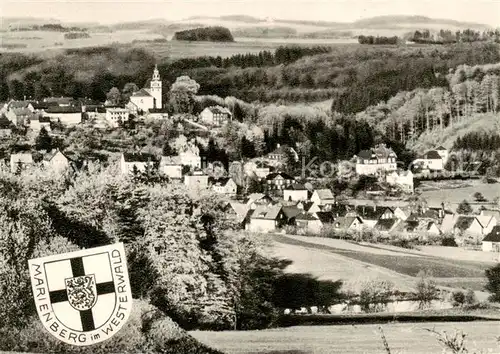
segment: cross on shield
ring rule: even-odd
[[[112,314],[115,303],[115,286],[112,276],[108,252],[82,257],[77,257],[45,263],[45,267],[49,289],[49,297],[56,317],[71,329],[85,332],[93,330],[103,325]]]

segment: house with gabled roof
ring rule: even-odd
[[[296,162],[297,160],[298,162],[298,155],[296,151],[291,147],[287,145],[283,145],[277,144],[277,145],[276,149],[271,152],[266,156],[269,161],[272,162],[277,162],[279,163],[286,162],[287,157],[291,154]]]
[[[313,214],[315,216],[319,219],[321,223],[323,228],[329,227],[333,227],[332,226],[335,220],[335,215],[330,211],[320,211]]]
[[[201,112],[199,116],[201,122],[209,125],[218,127],[230,122],[232,118],[232,114],[227,108],[219,106],[210,106],[212,107],[207,107]]]
[[[482,251],[487,252],[500,252],[500,225],[495,225],[492,229],[486,236],[482,241]]]
[[[320,212],[322,210],[321,206],[317,203],[309,201],[299,201],[296,206],[305,212],[312,213]]]
[[[266,185],[269,190],[282,190],[293,183],[294,182],[294,178],[288,174],[283,172],[277,172],[273,173],[270,173],[270,174],[266,176]]]
[[[440,235],[441,232],[435,220],[425,218],[411,217],[406,220],[402,220],[393,230],[394,233],[402,234],[417,235],[419,236],[424,235]]]
[[[279,228],[283,226],[285,222],[285,216],[282,209],[282,206],[278,205],[270,206],[261,205],[256,208],[253,212],[250,217],[250,221],[247,227],[249,231],[254,232],[270,232],[275,231]]]
[[[349,206],[349,210],[346,216],[358,216],[362,219],[363,223],[366,227],[374,227],[379,220],[393,219],[397,219],[392,209],[387,207],[378,206],[371,206],[360,205],[356,206]]]
[[[256,206],[265,205],[269,205],[271,204],[273,200],[269,195],[262,193],[251,193],[245,198],[244,202],[248,205],[250,209],[255,209],[258,207]]]
[[[30,109],[26,108],[12,108],[7,111],[5,115],[12,123],[18,127],[21,127],[27,125],[27,123],[34,115],[34,114]]]
[[[297,183],[292,183],[284,188],[283,191],[283,199],[286,201],[304,201],[308,200],[308,190],[303,184]]]
[[[232,196],[236,195],[237,191],[237,185],[233,179],[234,178],[228,177],[222,177],[220,178],[209,178],[209,184],[211,184],[213,190],[217,193],[222,194],[228,196]]]
[[[445,162],[442,156],[447,155],[447,150],[445,155],[441,152],[443,151],[431,150],[425,153],[417,158],[417,159],[413,161],[413,165],[421,169],[427,169],[433,171],[443,171]]]
[[[53,149],[53,150],[43,155],[42,164],[43,168],[49,169],[57,173],[61,173],[65,171],[70,168],[70,164],[71,160],[62,152],[58,149]]]
[[[159,169],[160,174],[161,174],[172,179],[182,179],[182,173],[183,167],[179,156],[162,156],[160,160]]]
[[[323,225],[321,221],[318,217],[313,214],[307,213],[300,213],[295,219],[297,228],[299,232],[304,232],[314,234],[318,234],[321,232]]]
[[[72,106],[76,104],[76,101],[71,97],[64,97],[60,96],[62,97],[48,97],[43,99],[43,103],[45,103],[49,106],[53,106],[66,107]]]
[[[347,231],[348,230],[354,230],[358,231],[362,230],[363,226],[364,226],[363,221],[359,216],[343,216],[345,217],[340,217],[336,218],[333,224],[334,229],[339,230]]]
[[[374,229],[382,233],[389,233],[394,230],[401,221],[401,220],[395,218],[392,218],[388,219],[379,219],[374,226]]]
[[[137,153],[125,152],[121,154],[120,163],[120,167],[122,174],[128,175],[133,173],[134,171],[143,172],[146,170],[147,166],[150,166],[151,168],[155,168],[155,164],[157,163],[157,159],[154,155],[146,153]]]
[[[286,205],[288,206],[283,206],[283,208],[282,209],[286,219],[286,223],[289,225],[296,225],[296,217],[302,213],[303,213],[303,210],[299,208],[295,205]]]
[[[373,148],[366,150],[360,151],[356,157],[356,173],[359,175],[377,175],[380,171],[391,172],[397,170],[397,166],[396,162],[397,156],[393,150],[389,148],[384,144],[379,144]]]
[[[310,201],[316,203],[322,207],[330,206],[331,207],[334,203],[335,205],[335,198],[331,190],[329,189],[315,189],[310,199]]]
[[[58,122],[62,123],[66,125],[74,125],[78,124],[82,122],[82,109],[78,107],[68,106],[50,106],[42,112],[44,117],[49,117],[52,122]]]

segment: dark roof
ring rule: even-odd
[[[218,184],[222,186],[224,186],[232,179],[229,177],[223,177],[217,178],[209,177],[208,181],[210,182],[208,183],[214,184],[212,185]]]
[[[382,231],[388,231],[395,225],[398,220],[396,219],[380,219],[375,225],[375,229]]]
[[[316,215],[321,222],[324,223],[333,223],[334,219],[334,214],[331,212],[317,212]]]
[[[126,162],[147,162],[152,161],[152,162],[156,161],[156,157],[152,154],[144,153],[134,153],[125,152],[123,155]]]
[[[310,214],[306,213],[300,213],[300,214],[296,216],[296,220],[317,220],[319,219]]]
[[[314,202],[306,201],[305,201],[301,203],[303,203],[304,212],[305,211],[309,211],[309,210],[314,204]]]
[[[138,97],[142,97],[146,96],[147,97],[151,96],[151,95],[147,90],[143,88],[143,89],[140,90],[133,93],[132,96]]]
[[[11,125],[11,123],[6,116],[2,114],[1,116],[0,114],[0,128],[2,129],[9,128]]]
[[[342,204],[335,204],[331,206],[330,212],[334,215],[338,217],[342,217],[346,216],[347,212],[348,212],[346,206]]]
[[[459,228],[461,230],[466,230],[471,226],[475,219],[475,217],[473,216],[459,216],[458,220],[456,222],[454,227],[457,228]]]
[[[385,212],[388,208],[390,211],[390,208],[384,207],[361,206],[358,206],[354,208],[354,209],[358,215],[364,219],[371,220],[378,220]]]
[[[296,206],[284,206],[282,209],[287,219],[289,219],[293,218],[302,213],[302,210]]]
[[[147,111],[150,113],[168,113],[168,109],[164,108],[152,108]]]
[[[492,230],[483,240],[483,241],[494,242],[500,242],[500,225],[495,225]]]
[[[380,144],[368,150],[362,150],[359,152],[357,156],[362,158],[365,159],[369,159],[377,157],[378,158],[387,158],[391,155],[395,155],[394,151],[390,148],[386,147],[386,145],[382,144]]]
[[[67,160],[71,160],[63,153],[59,151],[61,150],[56,149],[52,149],[49,153],[44,154],[43,159],[43,160],[47,161],[51,161],[54,157],[58,153],[60,152]]]
[[[439,151],[446,150],[448,149],[444,148],[441,144],[439,147],[434,150]]]
[[[290,180],[294,180],[294,178],[286,173],[282,172],[274,172],[276,173],[271,173],[266,176],[266,180],[272,180],[276,178],[277,176],[281,176],[284,179]]]
[[[288,190],[307,190],[307,189],[303,184],[297,183],[292,183],[292,184],[286,187],[285,189]]]
[[[217,114],[227,114],[229,115],[230,113],[226,108],[218,106],[211,106],[206,108],[212,112],[212,113]]]
[[[433,159],[440,160],[442,159],[438,152],[436,150],[432,150],[427,152],[422,156],[422,158],[427,159]]]
[[[46,113],[50,114],[51,113],[81,113],[81,108],[77,107],[70,107],[72,106],[64,107],[54,106],[50,106],[50,107],[46,109]]]

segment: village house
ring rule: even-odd
[[[232,120],[232,115],[230,111],[226,108],[219,106],[212,106],[206,108],[201,112],[199,116],[202,123],[213,126],[219,127],[227,123]]]
[[[34,164],[33,158],[31,153],[14,153],[16,154],[11,154],[10,159],[10,167],[11,173],[15,173],[18,171],[26,169],[30,167]]]
[[[229,177],[222,177],[217,179],[213,178],[209,178],[209,182],[212,186],[212,188],[216,193],[221,194],[228,196],[235,196],[237,192],[237,185],[233,179]]]
[[[307,188],[302,184],[296,183],[292,183],[292,184],[284,188],[283,193],[283,199],[286,201],[304,201],[308,200],[308,194],[309,192]]]
[[[151,168],[155,168],[156,158],[154,155],[145,153],[132,153],[126,152],[122,153],[120,161],[120,167],[122,174],[127,175],[134,173],[134,171],[141,172],[145,172],[148,165]]]
[[[180,161],[183,166],[189,166],[193,169],[201,169],[201,158],[198,153],[198,151],[192,151],[192,149],[188,149],[188,150],[181,152],[178,154]]]
[[[190,189],[194,190],[198,190],[207,189],[208,187],[208,182],[209,176],[201,171],[194,171],[185,175],[184,176],[184,184]]]
[[[249,209],[247,205],[243,203],[235,201],[229,201],[226,206],[224,210],[226,214],[230,216],[241,228],[245,228],[245,225],[249,222],[250,218],[250,212],[253,212],[253,210]]]
[[[157,120],[162,119],[167,119],[169,118],[169,114],[167,109],[163,108],[151,108],[147,110],[146,118],[151,119]]]
[[[50,106],[45,110],[44,110],[42,115],[45,117],[49,117],[52,122],[60,122],[66,125],[75,125],[81,123],[82,119],[82,113],[81,108],[70,106]]]
[[[294,160],[298,161],[299,158],[297,152],[293,148],[286,145],[283,145],[277,144],[277,148],[273,151],[268,154],[267,156],[267,160],[272,163],[281,163],[286,162],[289,155],[293,156]]]
[[[391,185],[395,185],[400,187],[404,192],[413,194],[414,190],[414,177],[412,172],[410,170],[406,171],[399,171],[401,172],[393,171],[386,175],[386,182]]]
[[[182,173],[183,167],[179,157],[177,156],[162,156],[160,160],[159,169],[160,174],[164,176],[168,177],[172,179],[182,179]]]
[[[358,216],[362,219],[364,226],[371,228],[375,227],[379,220],[393,219],[397,219],[394,214],[393,210],[391,208],[379,206],[366,206],[350,206],[350,211],[345,215],[350,216]]]
[[[441,234],[439,227],[435,221],[431,219],[425,218],[421,218],[413,216],[403,221],[398,225],[394,231],[400,234],[404,234],[409,236],[417,236],[421,237],[426,238],[426,235],[430,235],[437,236]]]
[[[41,162],[43,167],[47,169],[51,170],[57,173],[61,173],[67,170],[70,166],[70,159],[66,156],[58,149],[54,149],[49,152],[44,154]]]
[[[363,229],[364,223],[363,225],[363,220],[358,216],[343,216],[345,217],[340,217],[336,218],[333,224],[334,229],[341,231],[339,230],[347,231],[349,230],[360,231]]]
[[[376,223],[373,228],[383,234],[385,234],[389,233],[395,229],[398,225],[402,221],[396,218],[392,218],[384,219],[380,218]]]
[[[500,225],[495,225],[492,229],[482,241],[482,251],[487,252],[500,252]]]
[[[36,132],[38,132],[43,128],[48,132],[52,131],[51,130],[51,122],[49,118],[38,114],[35,114],[30,118],[26,121],[28,128]]]
[[[446,214],[441,225],[441,231],[444,233],[451,233],[457,236],[467,235],[474,236],[479,236],[488,234],[493,228],[496,225],[497,221],[495,217],[491,216],[463,215],[457,214]]]
[[[275,231],[283,226],[285,222],[285,216],[282,209],[282,206],[278,205],[272,206],[266,206],[262,205],[257,207],[253,212],[250,217],[250,221],[248,225],[247,224],[248,231],[255,232],[268,232]]]
[[[13,109],[9,109],[5,115],[9,121],[13,123],[15,126],[20,127],[25,126],[34,115],[34,114],[30,109],[26,108],[11,108]]]
[[[323,211],[319,211],[312,214],[317,217],[319,219],[321,223],[322,229],[325,229],[332,228],[335,220],[335,217],[333,213],[329,211],[325,212]]]
[[[273,190],[282,190],[293,183],[294,182],[294,178],[286,173],[280,172],[276,172],[274,173],[270,173],[270,174],[266,176],[266,185],[268,189]]]
[[[332,207],[335,203],[335,198],[331,190],[329,189],[316,189],[313,193],[310,199],[310,201],[315,203],[320,206],[320,208],[324,209],[328,209]]]
[[[356,157],[356,173],[359,175],[375,175],[382,171],[388,172],[397,171],[397,157],[393,150],[389,148],[384,144],[380,144],[373,148],[368,150],[364,150],[360,151]]]
[[[106,120],[106,117],[107,107],[106,107],[102,105],[83,105],[82,108],[82,121],[102,120]]]
[[[394,208],[394,216],[399,219],[404,221],[408,219],[410,217],[411,213],[411,209],[408,207],[402,207],[398,206]]]
[[[436,150],[431,150],[420,156],[415,160],[414,160],[412,165],[420,169],[427,169],[431,171],[442,171],[444,168],[444,161],[440,153]]]
[[[136,114],[142,114],[150,109],[158,108],[159,109],[163,108],[162,101],[162,83],[160,75],[157,66],[155,65],[152,78],[149,88],[144,88],[140,90],[135,92],[131,96],[129,102],[126,107]]]
[[[305,233],[312,234],[316,235],[320,233],[322,229],[322,223],[319,218],[314,215],[307,213],[301,213],[295,217],[295,219],[298,233]]]
[[[262,193],[253,193],[249,195],[248,195],[246,199],[245,200],[245,204],[251,209],[256,209],[258,205],[259,206],[264,205],[270,205],[273,201],[271,197],[266,194]]]
[[[108,123],[111,127],[116,128],[118,127],[129,120],[129,116],[130,112],[127,108],[113,107],[106,107],[106,111],[105,118]]]
[[[299,214],[303,213],[303,210],[299,208],[295,205],[290,205],[286,206],[282,206],[284,207],[282,209],[285,216],[286,224],[289,225],[295,226],[296,224],[296,218]]]

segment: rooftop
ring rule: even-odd
[[[363,150],[359,152],[357,156],[366,159],[379,158],[377,159],[392,157],[396,157],[396,155],[392,149],[387,147],[385,144],[380,144],[372,148],[367,150]]]
[[[492,230],[483,240],[483,241],[492,242],[500,242],[500,225],[495,225]]]
[[[156,157],[152,154],[144,153],[134,153],[126,152],[122,154],[124,155],[125,162],[152,162],[156,161]]]

